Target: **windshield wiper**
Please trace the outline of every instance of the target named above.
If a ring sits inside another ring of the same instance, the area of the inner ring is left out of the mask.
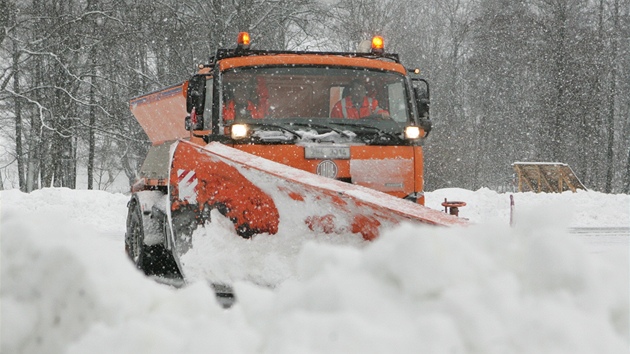
[[[332,124],[351,127],[358,128],[361,130],[365,128],[372,130],[379,134],[379,136],[389,136],[389,137],[399,141],[402,139],[394,133],[386,131],[380,128],[373,126],[360,123],[359,124],[351,123],[335,122],[331,122],[331,124]]]
[[[296,138],[298,139],[302,139],[302,136],[298,133],[292,130],[287,128],[280,125],[271,124],[265,123],[246,123],[249,125],[255,127],[261,127],[268,128],[266,127],[276,128],[280,130],[285,131],[291,134]],[[268,132],[268,129],[261,129],[263,130],[267,130]]]
[[[288,124],[290,125],[300,126],[311,127],[317,127],[325,129],[330,129],[330,130],[335,132],[350,139],[354,137],[339,129],[322,124],[292,122]]]

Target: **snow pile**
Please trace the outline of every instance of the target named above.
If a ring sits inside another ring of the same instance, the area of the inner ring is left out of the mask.
[[[282,227],[279,233],[275,235],[263,234],[247,239],[238,236],[231,221],[214,209],[211,213],[212,222],[204,228],[198,228],[193,234],[193,247],[182,257],[181,261],[187,278],[194,281],[206,279],[218,284],[230,284],[237,280],[247,280],[260,285],[273,287],[288,279],[296,277],[296,266],[300,252],[304,245],[310,242],[351,245],[359,248],[369,244],[358,234],[339,235],[335,234],[320,234],[312,232],[300,234]],[[305,220],[301,215],[296,215],[295,220]]]
[[[466,201],[467,206],[460,208],[460,216],[467,218],[476,223],[482,223],[494,221],[508,224],[510,219],[510,195],[513,195],[515,213],[535,209],[544,206],[554,215],[559,213],[567,216],[566,221],[570,227],[630,227],[630,195],[622,194],[607,194],[594,191],[579,190],[575,193],[570,192],[558,193],[535,193],[531,192],[519,193],[498,193],[486,188],[474,191],[457,188],[448,188],[434,191],[426,194],[425,205],[434,209],[443,210],[441,204],[445,199]]]
[[[299,262],[299,281],[288,281],[273,293],[245,284],[237,286],[241,308],[267,340],[264,349],[269,352],[289,353],[293,352],[442,353],[624,353],[628,347],[628,260],[622,256],[608,263],[590,257],[583,246],[554,227],[527,230],[485,226],[468,229],[433,230],[403,226],[387,234],[364,251],[312,244],[304,249]]]
[[[0,201],[1,272],[1,353],[197,353],[217,351],[234,352],[253,352],[255,347],[243,341],[249,330],[240,317],[226,314],[214,299],[214,294],[208,286],[200,283],[178,291],[159,284],[147,278],[132,266],[124,252],[124,239],[127,196],[98,192],[76,191],[64,189],[46,189],[27,194],[11,191],[2,192]]]
[[[629,347],[629,274],[627,245],[594,255],[576,236],[567,234],[567,226],[629,226],[630,208],[608,208],[609,203],[630,203],[629,196],[614,196],[591,192],[555,195],[516,194],[517,227],[508,228],[509,204],[498,208],[510,196],[489,191],[442,190],[427,194],[427,206],[444,198],[465,200],[468,204],[460,214],[480,224],[466,228],[438,228],[403,225],[362,248],[309,242],[299,244],[299,250],[285,250],[283,242],[273,245],[290,258],[289,265],[273,266],[288,260],[282,257],[261,257],[264,269],[293,275],[274,290],[243,281],[235,285],[238,302],[228,311],[218,305],[208,284],[198,282],[179,290],[155,283],[136,270],[124,255],[123,243],[127,196],[102,192],[49,189],[26,194],[7,190],[0,193],[1,353],[199,353],[218,352],[241,353],[417,352],[438,353],[626,353]],[[238,255],[243,243],[223,240],[213,252]],[[257,245],[262,253],[275,250]]]

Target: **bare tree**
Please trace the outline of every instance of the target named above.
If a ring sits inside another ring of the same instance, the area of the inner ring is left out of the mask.
[[[629,191],[630,175],[630,142],[627,138],[630,113],[630,0],[528,0],[515,2],[506,0],[429,0],[409,1],[343,0],[323,2],[315,0],[169,0],[150,1],[90,0],[20,1],[0,0],[0,103],[1,135],[13,143],[7,150],[9,169],[3,169],[4,187],[15,185],[26,191],[47,186],[102,188],[109,183],[110,170],[123,171],[131,182],[150,142],[129,111],[128,102],[130,98],[183,80],[220,47],[232,47],[238,31],[250,31],[256,48],[285,49],[355,50],[358,43],[378,33],[385,37],[387,50],[399,53],[406,66],[419,68],[432,84],[432,116],[435,128],[425,146],[428,188],[458,186],[470,189],[505,185],[511,174],[510,163],[521,160],[559,160],[576,166],[581,179],[591,188],[608,191]],[[87,181],[76,180],[87,170]]]

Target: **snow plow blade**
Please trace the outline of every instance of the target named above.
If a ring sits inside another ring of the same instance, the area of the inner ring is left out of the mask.
[[[169,175],[169,191],[171,235],[178,255],[185,253],[190,246],[192,233],[198,226],[210,221],[210,212],[215,209],[232,221],[237,234],[246,238],[259,234],[276,234],[282,228],[298,235],[305,232],[330,233],[360,233],[365,240],[373,240],[383,230],[404,222],[411,222],[442,226],[467,225],[466,220],[367,188],[323,177],[284,165],[217,143],[200,146],[184,141],[178,141],[171,148],[171,165]]]

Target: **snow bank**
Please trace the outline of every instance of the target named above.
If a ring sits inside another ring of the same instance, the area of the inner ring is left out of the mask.
[[[297,262],[301,250],[308,242],[351,245],[360,248],[370,243],[362,238],[360,234],[350,234],[342,235],[310,232],[298,235],[295,230],[282,227],[276,235],[261,234],[249,239],[245,239],[237,235],[231,221],[214,209],[211,213],[212,223],[205,227],[196,229],[193,236],[193,247],[182,257],[181,262],[187,278],[195,281],[206,279],[218,284],[230,284],[237,280],[245,280],[264,286],[273,287],[287,280],[297,276],[296,268]],[[303,214],[296,216],[295,220],[304,220]]]
[[[627,225],[629,211],[609,210],[608,203],[628,202],[627,196],[611,196],[590,192],[559,196],[559,202],[573,205],[576,209],[547,206],[548,199],[526,193],[515,195],[518,213],[516,228],[509,228],[505,222],[510,207],[494,208],[506,196],[487,191],[444,190],[449,195],[427,194],[427,201],[439,201],[446,197],[468,201],[461,214],[480,224],[467,228],[437,228],[403,225],[363,248],[307,242],[296,251],[283,249],[280,242],[276,244],[280,254],[296,255],[285,268],[262,263],[270,272],[277,268],[293,276],[273,290],[247,282],[236,283],[237,304],[227,311],[217,304],[209,287],[203,281],[178,290],[155,283],[136,270],[125,256],[123,243],[127,196],[102,192],[47,189],[28,194],[12,191],[0,192],[1,353],[199,353],[218,352],[241,353],[417,352],[438,353],[626,353],[629,347],[629,273],[627,249],[612,249],[596,256],[565,230],[578,220],[589,226]],[[236,253],[241,244],[223,240],[216,243],[225,247],[214,252]],[[262,262],[283,262],[283,257],[262,257]],[[590,210],[581,200],[592,199]],[[261,246],[260,252],[275,251]]]
[[[216,301],[210,287],[200,283],[178,291],[161,285],[147,278],[134,268],[124,252],[124,238],[127,196],[98,192],[76,191],[64,189],[46,189],[27,194],[11,191],[2,192],[0,201],[1,213],[1,324],[1,353],[197,353],[217,351],[234,352],[253,352],[257,337],[242,322],[241,318],[227,315]]]
[[[609,194],[593,191],[578,190],[574,193],[569,191],[562,193],[536,193],[532,192],[518,193],[498,193],[486,188],[474,191],[457,188],[446,188],[427,193],[425,205],[434,209],[443,210],[441,204],[445,199],[466,201],[467,206],[460,208],[460,216],[467,218],[474,222],[479,223],[494,221],[507,224],[510,219],[510,194],[514,199],[514,206],[515,214],[522,212],[526,213],[531,210],[535,210],[543,206],[548,209],[554,215],[560,213],[569,217],[562,220],[571,227],[630,227],[630,195],[624,194]]]
[[[249,318],[258,319],[253,324],[266,340],[265,351],[285,353],[295,352],[438,353],[624,353],[628,348],[628,276],[627,257],[619,255],[605,262],[590,256],[578,241],[552,227],[541,227],[536,230],[510,229],[504,226],[476,226],[469,229],[440,230],[403,226],[385,235],[364,251],[311,244],[303,250],[299,265],[300,280],[286,282],[273,294],[247,284],[240,284],[235,288],[240,299],[239,306]]]

